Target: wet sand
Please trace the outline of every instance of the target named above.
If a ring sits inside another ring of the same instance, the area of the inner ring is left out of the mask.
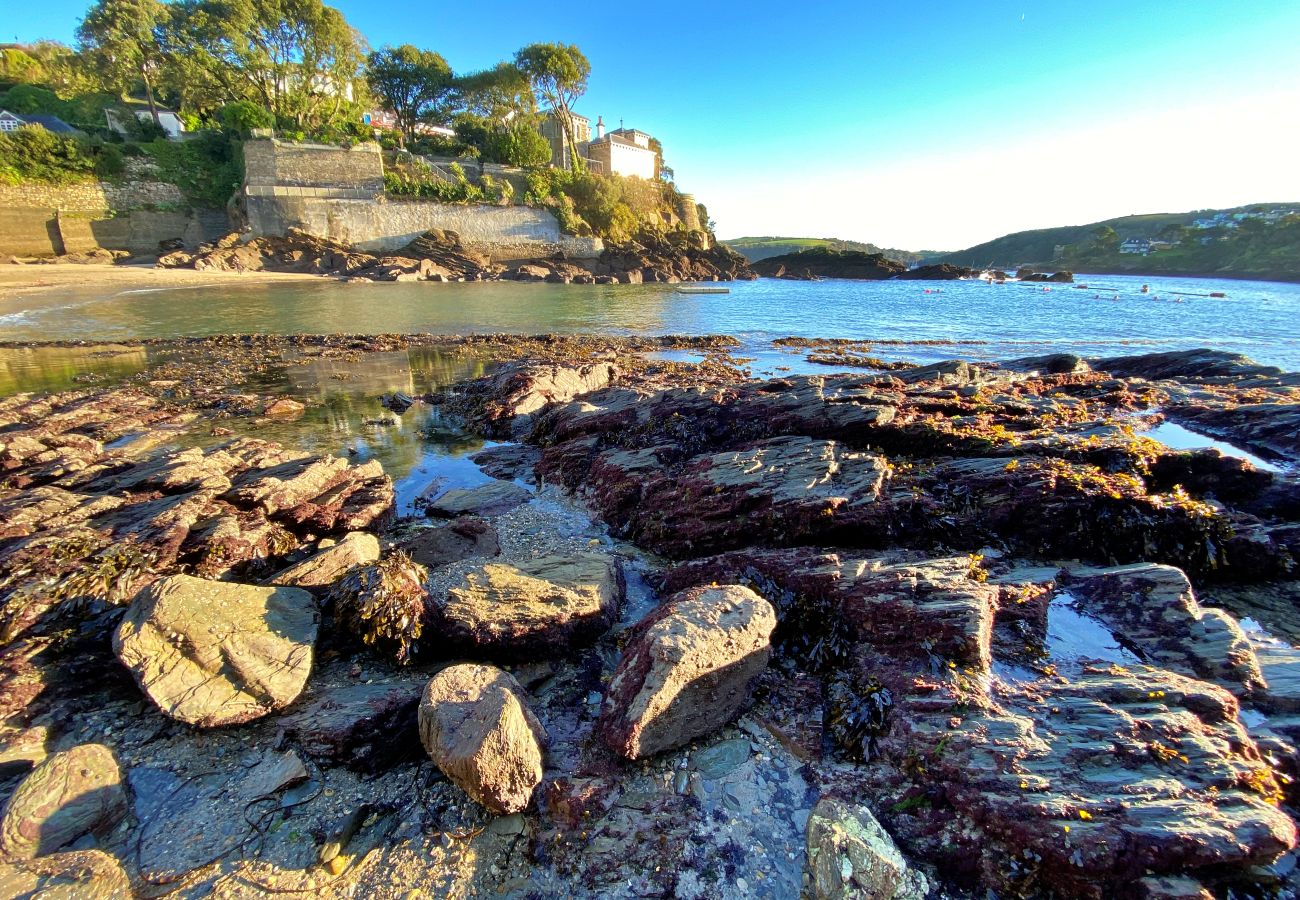
[[[162,289],[205,286],[233,282],[242,283],[318,280],[323,276],[306,273],[237,273],[158,268],[151,265],[55,264],[0,265],[0,311],[12,313],[35,306],[52,297],[66,297],[69,290],[114,294],[130,290]]]

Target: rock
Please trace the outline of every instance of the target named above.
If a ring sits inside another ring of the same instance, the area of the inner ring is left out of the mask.
[[[300,417],[305,410],[304,404],[289,398],[280,398],[266,405],[262,413],[268,417],[282,419],[290,419]]]
[[[1091,367],[1086,360],[1072,353],[1057,353],[1028,357],[1022,357],[1001,362],[1000,367],[1017,371],[1052,374],[1073,374],[1091,371]]]
[[[475,516],[466,515],[438,527],[421,529],[401,539],[398,544],[399,548],[407,552],[418,563],[431,569],[469,558],[498,556],[501,552],[497,531],[484,520]]]
[[[755,262],[752,269],[760,276],[804,280],[820,278],[835,278],[873,280],[884,280],[903,274],[908,270],[905,264],[887,258],[882,254],[848,250],[844,251],[818,247],[809,250],[775,256]]]
[[[498,515],[529,501],[533,495],[528,489],[508,481],[495,480],[475,488],[456,488],[447,491],[425,506],[427,514],[449,518],[464,515],[487,516]]]
[[[477,452],[469,458],[491,477],[506,480],[521,480],[532,483],[536,480],[533,471],[542,454],[538,448],[523,444],[502,444]]]
[[[87,833],[105,834],[116,826],[127,811],[127,799],[120,770],[111,750],[100,744],[84,744],[54,755],[39,764],[18,786],[5,806],[0,824],[0,849],[14,857],[27,858],[46,855],[61,849]]]
[[[285,788],[306,780],[309,774],[295,751],[289,750],[282,753],[268,752],[249,772],[239,787],[241,792],[249,801],[270,796]]]
[[[539,557],[515,565],[490,563],[470,571],[457,586],[452,587],[436,610],[434,626],[445,638],[475,654],[485,654],[494,658],[547,657],[562,655],[593,640],[613,625],[624,596],[623,574],[614,557],[602,554]]]
[[[30,900],[132,900],[133,896],[129,877],[115,857],[100,850],[82,850],[59,853],[31,860],[14,859],[0,862],[0,896]]]
[[[416,683],[381,681],[333,688],[308,697],[295,711],[278,721],[287,736],[298,743],[306,754],[317,760],[368,773],[383,771],[398,763],[415,757],[419,751],[417,715],[421,686]]]
[[[511,675],[488,665],[463,664],[450,667],[433,676],[424,690],[419,707],[419,730],[423,746],[439,769],[478,802],[499,816],[522,812],[530,805],[533,792],[542,779],[542,753],[547,734],[528,705],[524,691]]]
[[[272,585],[323,589],[332,585],[354,567],[378,561],[380,554],[380,544],[374,535],[362,532],[351,532],[333,545],[320,550],[310,557],[279,572],[266,581]]]
[[[855,898],[871,898],[875,900],[924,900],[930,888],[925,877],[908,865],[894,841],[866,807],[837,799],[824,797],[814,806],[807,824],[807,852],[812,896],[818,900],[848,900]]]
[[[1146,563],[1071,574],[1066,587],[1081,609],[1101,619],[1127,641],[1141,650],[1147,662],[1187,675],[1210,680],[1238,693],[1248,693],[1266,687],[1256,657],[1248,639],[1232,616],[1221,609],[1200,607],[1187,576],[1177,568]]]
[[[977,274],[976,270],[966,267],[946,263],[919,266],[913,269],[909,269],[894,276],[895,280],[955,280],[972,277]]]
[[[522,364],[509,367],[472,389],[482,397],[479,413],[480,424],[490,436],[523,438],[528,434],[537,415],[552,404],[565,403],[577,397],[605,387],[618,378],[619,370],[613,364],[602,363],[578,366]]]
[[[311,668],[319,616],[312,594],[294,587],[269,587],[215,582],[176,574],[156,582],[138,593],[114,635],[114,651],[146,694],[166,714],[185,723],[205,727],[243,723],[286,707],[300,694]]]
[[[1283,371],[1277,367],[1261,365],[1242,354],[1203,348],[1189,350],[1169,351],[1090,360],[1093,368],[1123,377],[1139,377],[1152,380],[1167,379],[1243,378],[1253,376],[1279,376]]]
[[[641,759],[707,734],[731,721],[747,705],[752,682],[765,670],[771,651],[769,639],[777,620],[769,602],[744,586],[694,588],[676,595],[636,625],[604,697],[596,730],[610,748],[628,759]]]

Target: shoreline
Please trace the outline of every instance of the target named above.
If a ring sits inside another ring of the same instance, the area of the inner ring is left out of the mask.
[[[337,281],[338,277],[301,273],[263,272],[247,273],[200,271],[159,267],[151,264],[81,264],[27,263],[29,264],[0,266],[0,304],[28,295],[42,297],[51,292],[71,288],[120,286],[123,291],[129,290],[216,286],[238,279],[242,283],[307,281],[325,278]]]

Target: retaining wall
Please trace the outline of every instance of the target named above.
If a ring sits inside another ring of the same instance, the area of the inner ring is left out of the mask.
[[[426,231],[434,228],[455,231],[466,246],[488,255],[497,262],[552,256],[559,253],[573,259],[594,259],[604,248],[598,238],[583,238],[563,234],[555,217],[547,211],[528,207],[445,204],[429,201],[394,201],[382,197],[372,200],[277,195],[245,197],[249,224],[254,235],[282,235],[291,227],[370,251],[389,251],[399,249]]]

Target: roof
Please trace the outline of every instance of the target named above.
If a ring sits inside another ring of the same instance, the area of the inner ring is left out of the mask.
[[[593,144],[608,142],[650,153],[654,152],[652,149],[637,143],[617,132],[609,132],[603,137],[596,139],[591,142]]]
[[[56,116],[48,114],[31,114],[19,115],[11,114],[16,118],[28,125],[39,125],[52,133],[67,134],[77,134],[77,130]]]

